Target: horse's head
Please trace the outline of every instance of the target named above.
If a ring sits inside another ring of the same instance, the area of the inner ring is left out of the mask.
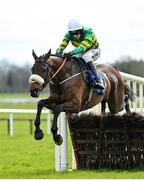
[[[33,56],[35,61],[32,68],[31,67],[32,74],[29,79],[29,82],[31,86],[30,88],[31,96],[34,97],[38,97],[40,92],[41,91],[42,91],[44,87],[45,87],[48,82],[49,68],[49,63],[48,65],[47,61],[49,58],[51,54],[51,50],[50,49],[48,53],[38,57],[34,51],[33,49],[32,54]]]

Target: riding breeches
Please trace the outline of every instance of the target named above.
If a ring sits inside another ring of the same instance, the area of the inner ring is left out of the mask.
[[[90,62],[91,61],[96,61],[100,56],[101,51],[100,48],[96,48],[98,49],[91,49],[86,52],[86,53],[74,55],[76,57],[82,57],[86,63]]]

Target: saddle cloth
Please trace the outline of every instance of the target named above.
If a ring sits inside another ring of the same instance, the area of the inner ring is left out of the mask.
[[[102,90],[98,89],[93,87],[93,81],[95,78],[94,74],[93,74],[91,69],[90,69],[85,61],[81,58],[76,58],[76,59],[79,63],[82,69],[83,73],[83,77],[89,88],[92,88],[93,90],[94,91],[98,94],[104,94],[104,90],[106,89]],[[105,83],[106,85],[104,75],[99,71],[97,71],[97,75],[99,80],[102,84],[105,88]]]

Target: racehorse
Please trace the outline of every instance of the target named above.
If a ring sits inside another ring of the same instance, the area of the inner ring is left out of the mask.
[[[35,132],[34,137],[38,140],[42,139],[44,135],[42,130],[40,128],[40,120],[41,112],[44,107],[51,109],[54,115],[53,122],[51,130],[53,134],[53,138],[56,145],[61,145],[63,140],[60,134],[57,133],[58,129],[57,124],[57,119],[61,112],[65,112],[69,114],[74,113],[79,113],[79,112],[90,108],[100,103],[101,103],[101,111],[103,115],[105,112],[106,104],[107,102],[110,113],[115,114],[122,111],[125,107],[126,113],[130,113],[129,100],[132,100],[132,93],[125,83],[116,67],[112,65],[107,65],[101,64],[97,65],[97,70],[103,74],[105,81],[105,89],[103,94],[98,94],[92,90],[92,88],[88,87],[84,80],[82,69],[80,65],[77,60],[73,59],[69,60],[51,54],[51,50],[47,53],[43,55],[38,57],[34,51],[32,53],[35,61],[31,70],[32,74],[29,79],[30,87],[30,92],[32,97],[38,97],[43,88],[49,83],[50,92],[50,96],[48,98],[40,100],[37,105],[37,112],[35,122]]]

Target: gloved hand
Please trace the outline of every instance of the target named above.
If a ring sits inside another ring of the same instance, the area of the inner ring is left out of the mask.
[[[71,52],[67,53],[65,53],[64,52],[63,57],[69,59],[73,56],[73,53]]]

